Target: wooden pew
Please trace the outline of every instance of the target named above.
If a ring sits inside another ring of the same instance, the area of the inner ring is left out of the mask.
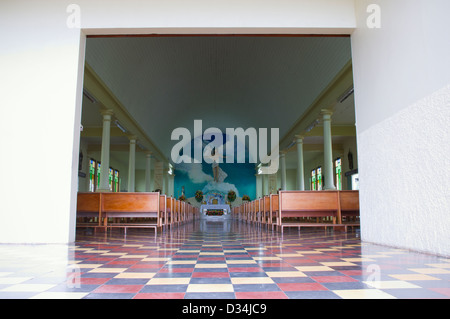
[[[359,190],[340,190],[339,193],[339,198],[340,206],[341,210],[342,222],[345,226],[345,231],[349,227],[360,226],[359,215],[360,217],[359,194]]]
[[[174,199],[174,212],[175,222],[177,225],[179,224],[181,220],[180,205],[180,201],[176,199]]]
[[[86,217],[98,217],[101,213],[101,193],[86,192],[88,193],[77,193],[77,218]]]
[[[346,190],[342,191],[339,191],[339,199],[341,211],[342,218],[349,222],[349,219],[354,219],[356,221],[359,217],[359,191],[355,190],[356,191],[350,190]]]
[[[270,209],[270,196],[264,196],[262,200],[262,224],[265,225],[269,225]]]
[[[162,226],[162,215],[160,209],[160,194],[155,192],[153,193],[119,193],[102,193],[101,210],[104,217],[104,227],[109,228],[117,227],[124,228],[126,233],[127,228],[153,228],[155,231],[155,238],[157,233],[157,229]],[[127,223],[116,223],[108,224],[108,218],[152,218],[152,221],[135,223],[125,222]]]
[[[271,225],[273,231],[273,226],[278,224],[279,216],[279,195],[277,194],[270,194],[269,213],[269,225]]]
[[[96,225],[93,223],[77,223],[77,226],[100,226],[102,222],[101,199],[102,193],[86,192],[88,193],[77,193],[77,218],[81,218],[85,217],[90,218],[98,218],[98,221]]]
[[[276,225],[280,227],[282,232],[283,232],[284,227],[297,227],[306,226],[306,223],[298,223],[300,222],[288,223],[282,220],[285,218],[292,217],[322,217],[333,216],[333,224],[336,224],[337,220],[341,221],[338,191],[279,191],[279,205],[280,215]],[[314,226],[322,226],[322,224],[315,223]]]
[[[167,227],[170,225],[170,221],[168,220],[167,201],[167,196],[164,194],[160,194],[159,200],[160,199],[159,207],[161,214],[162,221],[162,225],[163,227]]]
[[[257,203],[256,199],[251,201],[251,221],[250,219],[251,223],[257,222],[256,221],[256,201]]]
[[[259,198],[255,200],[255,219],[256,223],[260,225],[262,224],[263,206],[263,199],[261,198]]]
[[[170,196],[166,196],[166,207],[168,218],[167,216],[169,226],[172,227],[175,225],[174,214],[174,198],[173,198]]]
[[[187,221],[187,211],[186,213],[187,207],[187,203],[184,201],[180,201],[180,210],[181,218],[181,222],[184,223]]]
[[[332,227],[344,226],[346,232],[348,226],[356,226],[359,224],[342,224],[342,215],[341,217],[342,208],[340,200],[343,198],[344,210],[348,210],[353,211],[356,206],[354,193],[348,193],[345,191],[341,194],[342,191],[279,191],[279,208],[280,214],[277,223],[283,233],[284,227]],[[288,223],[283,221],[283,218],[294,217],[327,217],[332,216],[332,224],[328,223],[310,223],[294,222]]]
[[[199,209],[194,207],[188,203],[177,200],[172,197],[157,193],[98,193],[90,192],[88,193],[78,193],[77,208],[77,218],[87,217],[98,218],[97,224],[90,223],[88,224],[77,223],[77,226],[84,226],[110,228],[116,227],[129,228],[135,228],[139,227],[154,228],[156,233],[157,228],[165,226],[172,226],[182,222],[186,222],[195,218],[200,214]],[[114,221],[120,218],[131,219],[155,218],[155,222],[137,223],[119,223]],[[108,218],[113,218],[113,223],[108,223]]]
[[[185,219],[186,221],[190,221],[191,219],[191,207],[192,207],[187,201],[185,204]]]

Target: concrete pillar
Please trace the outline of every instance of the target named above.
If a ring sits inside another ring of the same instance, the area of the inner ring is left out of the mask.
[[[262,175],[260,174],[255,174],[256,180],[256,198],[254,199],[261,198],[262,196]]]
[[[281,178],[281,190],[286,190],[286,161],[285,159],[286,153],[285,151],[281,151],[280,154],[280,160]]]
[[[130,145],[129,155],[129,159],[128,180],[128,192],[134,192],[135,190],[135,163],[136,141],[136,137],[134,136],[130,136],[130,140],[129,147]]]
[[[145,190],[146,192],[150,192],[153,191],[152,188],[152,176],[151,172],[152,166],[152,157],[151,152],[147,152],[146,154],[146,158],[145,177]]]
[[[331,121],[332,112],[328,110],[322,110],[323,122],[324,151],[324,163],[323,168],[324,170],[323,175],[325,178],[325,184],[323,188],[325,190],[332,190],[336,189],[334,182],[333,164],[332,149]]]
[[[111,110],[105,110],[101,112],[103,117],[102,143],[101,150],[101,159],[100,178],[100,182],[97,191],[102,192],[110,192],[109,181],[109,171],[110,149],[110,132],[111,120],[113,113]]]
[[[263,194],[264,196],[269,195],[269,174],[264,174],[262,175],[263,183]]]

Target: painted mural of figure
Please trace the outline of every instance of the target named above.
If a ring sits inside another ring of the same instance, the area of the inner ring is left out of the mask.
[[[220,156],[217,152],[217,155],[214,147],[211,152],[211,154],[210,158],[213,160],[212,165],[213,174],[214,180],[216,183],[220,183],[223,182],[228,175],[220,168],[219,163],[219,156]],[[225,156],[222,156],[222,158],[225,158]]]

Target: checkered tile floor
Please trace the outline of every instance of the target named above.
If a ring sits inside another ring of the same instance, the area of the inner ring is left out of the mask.
[[[345,233],[308,229],[299,234],[296,229],[285,232],[283,237],[278,233],[230,220],[223,222],[198,221],[160,234],[155,240],[151,229],[129,229],[126,238],[120,230],[106,233],[89,234],[90,230],[79,230],[75,245],[0,245],[0,299],[11,298],[43,298],[128,299],[135,298],[180,299],[296,299],[333,299],[450,298],[450,259],[364,243],[359,239],[358,232]]]

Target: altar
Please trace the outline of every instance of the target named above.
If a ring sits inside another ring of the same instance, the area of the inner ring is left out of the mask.
[[[225,202],[225,195],[218,192],[211,192],[205,195],[206,201],[201,204],[200,211],[202,216],[225,216],[230,214],[231,209],[229,204]]]
[[[202,216],[220,216],[229,215],[231,210],[230,206],[226,204],[202,204],[200,210]]]

